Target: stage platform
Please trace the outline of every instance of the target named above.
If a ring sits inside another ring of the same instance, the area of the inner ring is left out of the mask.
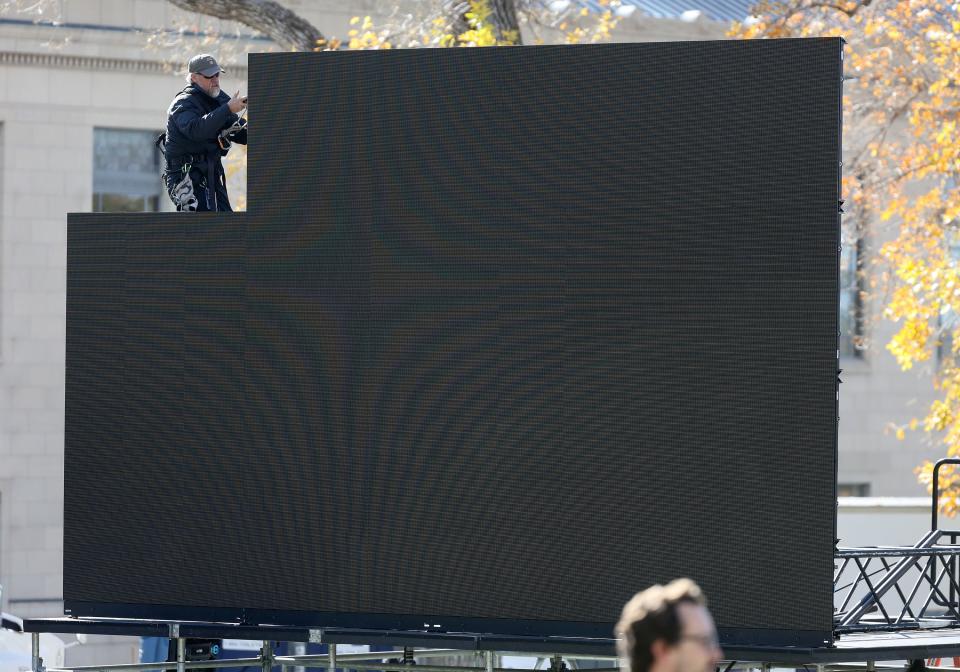
[[[141,636],[178,636],[183,638],[268,640],[330,644],[351,644],[474,651],[519,652],[594,658],[614,657],[614,640],[553,637],[516,637],[478,633],[433,633],[429,632],[243,625],[224,623],[178,622],[101,619],[52,618],[24,620],[24,631],[36,633]],[[774,664],[801,665],[960,657],[960,628],[943,628],[934,630],[912,630],[849,634],[839,637],[831,647],[773,647],[737,645],[723,648],[727,661],[750,661]]]

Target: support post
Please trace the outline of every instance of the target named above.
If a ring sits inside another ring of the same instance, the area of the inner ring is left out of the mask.
[[[328,646],[328,657],[329,659],[328,672],[335,672],[337,667],[337,643],[330,643]]]
[[[485,666],[485,672],[494,672],[494,655],[493,651],[488,650],[484,652]]]
[[[38,632],[31,633],[32,647],[32,655],[31,659],[32,669],[33,672],[43,672],[42,660],[40,656],[40,633]]]
[[[179,636],[179,630],[177,633],[177,672],[186,672],[185,664],[186,662],[186,640],[182,637]]]
[[[271,672],[273,665],[273,648],[271,640],[264,640],[262,643],[261,655],[262,667],[262,672]]]
[[[302,656],[307,654],[307,643],[303,642],[293,642],[293,648],[294,656]],[[306,672],[306,668],[302,665],[298,665],[293,667],[293,672]]]

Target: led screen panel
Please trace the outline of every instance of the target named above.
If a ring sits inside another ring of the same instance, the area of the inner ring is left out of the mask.
[[[238,619],[254,622],[607,637],[624,601],[640,588],[686,574],[703,585],[726,642],[813,643],[830,639],[835,513],[841,41],[826,39],[497,49],[252,55],[248,214],[70,215],[68,265],[64,594],[68,614]]]

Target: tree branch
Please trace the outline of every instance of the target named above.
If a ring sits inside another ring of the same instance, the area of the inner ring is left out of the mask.
[[[846,7],[836,4],[828,2],[813,2],[807,7],[814,8],[818,8],[816,7],[831,9],[841,12],[852,18],[860,8],[871,6],[872,0],[861,0],[863,1],[858,3],[851,7]]]
[[[281,46],[299,51],[312,51],[325,40],[324,35],[306,20],[273,0],[169,0],[170,3],[181,9],[222,19],[238,22],[266,35]]]

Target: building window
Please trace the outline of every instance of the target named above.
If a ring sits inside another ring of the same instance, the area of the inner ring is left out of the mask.
[[[839,354],[843,357],[862,357],[863,349],[863,305],[862,276],[860,265],[863,254],[863,243],[859,237],[855,240],[843,240],[840,261],[840,274],[839,339]]]
[[[953,337],[954,332],[958,327],[957,314],[947,305],[941,307],[938,318],[936,348],[937,348],[937,362],[940,367],[948,363],[952,360]]]
[[[158,131],[94,128],[93,212],[154,212],[159,210],[163,190],[161,176],[161,153],[154,143]]]
[[[866,497],[870,496],[870,483],[838,483],[837,490],[837,497]]]
[[[935,343],[936,347],[937,361],[938,366],[953,364],[955,358],[953,354],[954,334],[960,327],[960,321],[956,312],[947,304],[942,304],[939,312]],[[952,266],[960,263],[960,242],[952,240],[949,245],[949,255]]]

